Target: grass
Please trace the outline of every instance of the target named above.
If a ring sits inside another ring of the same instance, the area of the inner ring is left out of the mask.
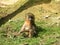
[[[23,0],[21,1],[21,0],[18,0],[17,2],[11,5],[2,5],[2,7],[0,6],[0,20],[2,17],[6,17],[8,15],[16,11],[18,8],[20,8],[22,5],[24,5],[28,0],[25,1],[25,0]],[[3,6],[5,6],[4,8]],[[7,1],[7,0],[4,0]],[[1,3],[1,2],[0,2]],[[1,4],[0,4],[1,5]]]
[[[59,26],[56,25],[56,22],[57,20],[55,20],[55,16],[56,18],[60,16],[59,10],[60,8],[57,9],[57,7],[59,7],[60,4],[57,3],[57,4],[55,2],[50,3],[52,1],[50,0],[49,2],[46,3],[45,0],[43,0],[43,2],[42,2],[39,0],[38,1],[37,0],[31,0],[30,2],[26,3],[25,5],[20,8],[17,11],[10,15],[16,15],[11,17],[11,16],[7,16],[7,18],[5,18],[3,20],[1,20],[0,25],[2,26],[0,27],[0,45],[22,45],[26,43],[30,45],[60,45],[60,23]],[[25,38],[23,36],[17,36],[17,37],[14,37],[14,35],[13,35],[14,32],[18,32],[21,28],[24,22],[24,20],[23,20],[26,13],[31,12],[35,15],[36,18],[36,25],[37,25],[38,29],[37,29],[37,33],[38,33],[37,36],[31,38]],[[47,19],[44,18],[45,15],[50,15],[50,17]],[[7,37],[6,35],[10,31],[10,33],[9,34],[10,36]],[[51,18],[54,18],[54,19],[51,19]],[[58,14],[56,14],[58,12]],[[58,21],[60,21],[59,19]],[[52,25],[52,23],[54,24]],[[55,6],[57,6],[55,7]],[[4,21],[6,21],[4,22]],[[47,1],[48,1],[48,0]],[[37,1],[37,2],[36,1]],[[42,3],[42,4],[41,4]],[[49,4],[48,4],[49,3]],[[33,4],[33,5],[32,4]],[[56,10],[55,9],[56,9]],[[6,20],[7,20],[7,21]],[[10,37],[11,36],[11,37]]]
[[[36,24],[38,28],[37,31],[38,29],[37,33],[38,31],[38,36],[37,37],[27,38],[22,37],[24,36],[13,37],[15,36],[11,33],[16,32],[18,32],[23,24],[24,21],[16,20],[18,21],[11,21],[4,25],[2,25],[0,32],[0,45],[21,45],[25,43],[28,43],[30,45],[41,45],[39,44],[44,45],[52,45],[56,43],[56,42],[60,40],[57,39],[60,39],[60,28],[56,26],[52,27],[49,27],[47,26],[48,27],[42,26],[46,23],[42,22],[44,23],[40,22],[41,23],[37,22],[36,23]],[[8,31],[6,30],[8,30],[7,27],[8,27],[11,32],[10,36],[11,34],[11,37],[6,37],[5,34],[7,34]],[[3,28],[4,28],[4,29],[3,30]],[[59,45],[59,44],[58,43],[58,45]]]

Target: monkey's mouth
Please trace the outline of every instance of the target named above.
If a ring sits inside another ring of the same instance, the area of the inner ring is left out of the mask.
[[[28,19],[31,20],[31,18]]]

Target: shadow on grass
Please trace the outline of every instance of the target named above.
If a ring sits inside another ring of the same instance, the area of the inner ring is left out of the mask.
[[[37,5],[43,4],[43,3],[47,4],[51,2],[51,0],[30,0],[22,6],[14,12],[5,17],[1,19],[0,20],[0,27],[3,23],[4,25],[8,20],[12,18],[16,15],[24,10],[28,9],[30,7]]]
[[[37,26],[37,30],[36,31],[37,33],[33,36],[38,37],[40,33],[40,34],[43,35],[47,30],[43,29],[42,27],[39,26]],[[43,33],[42,32],[43,32]],[[41,33],[42,33],[42,34]]]

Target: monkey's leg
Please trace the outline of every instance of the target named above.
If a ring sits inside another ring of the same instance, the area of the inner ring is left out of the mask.
[[[28,37],[31,38],[33,34],[33,31],[31,30],[29,30],[29,34]]]
[[[21,32],[22,34],[25,30],[23,26],[21,29],[15,36],[17,36],[21,35]]]

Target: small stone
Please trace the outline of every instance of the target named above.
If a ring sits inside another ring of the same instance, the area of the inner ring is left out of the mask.
[[[45,17],[46,19],[50,17],[50,15],[46,15]]]

